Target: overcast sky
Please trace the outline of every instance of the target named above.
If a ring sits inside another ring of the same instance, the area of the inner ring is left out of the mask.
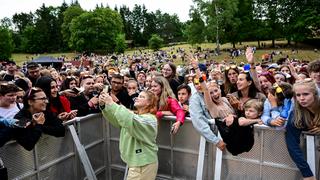
[[[156,12],[155,10],[159,9],[163,12],[167,13],[172,14],[176,13],[179,17],[180,21],[184,22],[190,19],[188,15],[190,7],[193,3],[192,0],[78,0],[82,8],[87,10],[94,9],[97,4],[101,4],[105,5],[107,4],[113,8],[116,4],[119,8],[123,3],[130,8],[131,11],[135,4],[145,4],[146,8],[150,11]],[[55,7],[62,4],[63,0],[0,0],[1,5],[0,6],[0,19],[7,17],[12,18],[12,15],[16,13],[25,12],[27,13],[31,11],[33,12],[40,7],[44,2],[46,6],[51,5]],[[72,0],[65,0],[69,5]]]

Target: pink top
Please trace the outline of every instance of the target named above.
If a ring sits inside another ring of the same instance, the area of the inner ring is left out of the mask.
[[[182,125],[184,123],[185,117],[185,113],[184,111],[179,104],[177,100],[171,97],[168,97],[167,100],[167,107],[166,109],[162,109],[157,111],[156,116],[159,120],[160,119],[163,117],[162,111],[171,111],[176,117],[176,121],[180,121]]]

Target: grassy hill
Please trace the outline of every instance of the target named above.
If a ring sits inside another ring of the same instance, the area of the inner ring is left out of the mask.
[[[277,51],[282,52],[283,56],[289,55],[290,58],[292,58],[311,61],[316,59],[320,59],[320,52],[316,52],[310,47],[302,49],[298,49],[297,53],[292,53],[291,49],[288,48],[260,49],[256,51],[255,56],[257,60],[260,60],[263,54],[270,53],[273,51]],[[62,55],[66,56],[67,60],[71,60],[77,55],[74,53],[55,53],[35,55],[33,54],[26,54],[20,53],[22,54],[13,54],[12,57],[19,65],[28,60],[31,60],[32,57],[35,58],[38,56],[49,56],[58,57]],[[184,48],[188,52],[195,48],[188,44],[182,44],[169,47],[163,47],[162,50],[169,50],[174,47],[175,48]],[[218,61],[226,60],[230,60],[230,53],[222,51],[221,55],[209,58]],[[203,49],[208,49],[206,48],[212,49],[216,48],[216,43],[204,43],[199,46]],[[237,43],[236,48],[242,48],[246,46],[257,46],[257,42],[245,42],[240,45]],[[244,56],[240,56],[231,60],[238,62],[245,61]],[[135,52],[139,52],[138,49],[130,50],[126,50],[125,54],[131,55]],[[220,46],[221,49],[228,49],[233,46],[229,43]],[[276,41],[276,45],[282,45],[286,44],[286,41]],[[271,41],[263,41],[260,43],[265,43],[267,47],[271,45]],[[182,60],[178,58],[175,62],[177,64],[182,64]],[[150,52],[150,49],[143,49],[142,52]],[[275,59],[280,58],[278,55]]]

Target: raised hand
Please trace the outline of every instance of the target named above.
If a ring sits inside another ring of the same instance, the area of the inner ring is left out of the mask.
[[[254,64],[255,63],[254,60],[253,51],[252,47],[247,47],[245,55],[246,55],[246,58],[249,64]]]

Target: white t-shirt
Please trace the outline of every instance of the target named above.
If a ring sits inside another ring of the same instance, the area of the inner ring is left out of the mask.
[[[0,116],[6,118],[14,118],[14,117],[20,110],[16,105],[14,106],[13,107],[8,109],[9,108],[6,108],[0,107]]]

